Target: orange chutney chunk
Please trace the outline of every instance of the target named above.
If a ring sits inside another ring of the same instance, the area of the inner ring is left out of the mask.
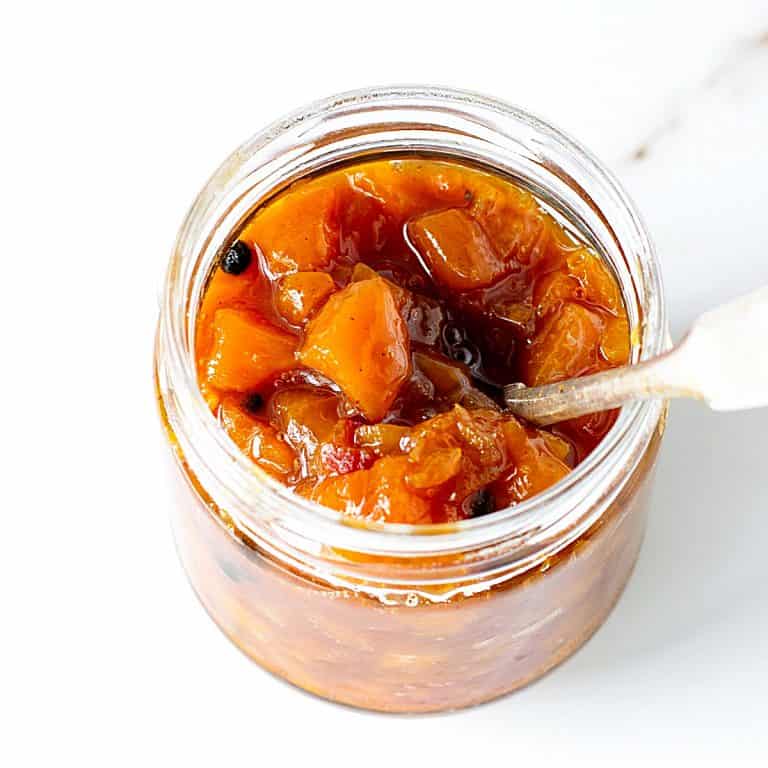
[[[447,287],[464,290],[487,286],[496,280],[504,272],[505,264],[497,255],[492,244],[479,223],[462,209],[449,209],[416,218],[408,224],[408,233],[416,247],[426,260],[435,279]]]
[[[293,474],[296,456],[288,445],[282,440],[278,432],[270,424],[258,419],[249,413],[238,400],[228,396],[221,404],[219,414],[221,424],[238,447],[258,464],[263,469],[279,479],[287,479]]]
[[[580,305],[568,302],[564,304],[543,325],[533,338],[524,356],[523,369],[525,383],[531,387],[593,372],[597,367],[599,350],[604,328],[604,321],[599,315]]]
[[[406,457],[386,457],[378,460],[371,469],[357,471],[324,480],[310,494],[311,499],[332,508],[358,518],[395,523],[423,524],[433,522],[429,502],[414,493],[404,479],[408,464]]]
[[[329,185],[298,188],[265,207],[253,217],[242,232],[240,239],[248,244],[256,247],[266,260],[269,271],[276,276],[299,271],[315,270],[328,265],[335,254],[336,244],[336,213],[337,187]]]
[[[332,278],[329,274],[321,272],[303,272],[287,275],[280,280],[277,295],[277,306],[280,313],[285,320],[294,325],[302,325],[313,313],[336,289]]]
[[[253,211],[212,272],[197,315],[196,353],[201,394],[233,442],[263,470],[309,499],[359,520],[417,524],[455,522],[521,503],[559,482],[593,450],[614,423],[616,412],[597,413],[540,430],[504,412],[502,390],[507,383],[544,384],[625,364],[630,360],[630,324],[617,276],[588,242],[556,220],[531,192],[506,178],[451,160],[415,156],[356,163],[301,180]]]
[[[567,443],[547,433],[524,425],[513,418],[504,423],[503,430],[510,461],[502,476],[495,480],[492,487],[495,499],[504,507],[524,500],[547,488],[568,474],[570,467],[565,461],[570,453]]]
[[[295,366],[297,338],[273,326],[254,314],[234,309],[221,309],[215,313],[212,324],[214,335],[213,350],[206,367],[208,383],[218,389],[244,392],[258,388],[273,377]]]
[[[408,335],[391,290],[385,280],[377,278],[352,283],[331,297],[310,324],[299,352],[301,362],[330,378],[369,421],[377,421],[383,418],[408,375],[410,364]]]

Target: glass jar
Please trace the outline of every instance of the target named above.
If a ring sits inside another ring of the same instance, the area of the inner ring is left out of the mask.
[[[554,214],[576,228],[612,266],[620,282],[630,318],[633,362],[659,354],[665,348],[666,322],[658,263],[644,226],[619,184],[588,151],[548,124],[516,108],[473,93],[422,87],[361,90],[314,103],[261,131],[228,158],[202,190],[181,228],[167,274],[156,344],[156,383],[160,412],[177,465],[178,499],[172,515],[179,554],[195,591],[214,620],[239,648],[268,670],[319,696],[369,709],[401,712],[434,711],[480,703],[525,685],[568,657],[601,625],[621,593],[636,560],[644,531],[651,474],[664,426],[666,405],[658,401],[638,402],[623,408],[612,430],[591,455],[568,476],[540,495],[495,514],[448,525],[415,526],[345,521],[338,513],[303,499],[264,474],[232,444],[204,402],[196,382],[193,345],[196,315],[206,280],[218,254],[253,209],[297,179],[341,163],[406,152],[460,158],[509,177],[532,191]]]

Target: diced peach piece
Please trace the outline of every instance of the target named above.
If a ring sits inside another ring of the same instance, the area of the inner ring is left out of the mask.
[[[366,264],[362,262],[357,262],[352,270],[351,277],[351,282],[361,282],[361,281],[379,277],[379,275],[376,271]]]
[[[220,309],[215,313],[212,326],[214,335],[213,350],[206,366],[207,382],[220,390],[245,392],[255,390],[277,375],[296,366],[295,353],[298,343],[296,337],[268,323],[254,313],[232,309]]]
[[[271,400],[272,421],[300,457],[304,474],[318,474],[318,467],[311,465],[321,445],[332,441],[339,419],[338,410],[339,398],[333,393],[304,388],[297,388],[279,391]]]
[[[269,424],[256,418],[245,410],[236,399],[230,396],[224,399],[219,410],[220,422],[230,437],[243,452],[250,457],[263,469],[277,478],[285,481],[293,472],[296,458],[289,446],[281,440],[276,430]]]
[[[288,436],[299,441],[324,442],[330,439],[339,420],[338,410],[339,398],[332,392],[306,387],[298,387],[294,389],[283,389],[273,397],[271,405],[277,427]]]
[[[323,480],[310,492],[309,497],[315,501],[350,516],[377,521],[396,523],[423,524],[432,522],[431,506],[429,502],[412,492],[405,482],[404,477],[408,464],[405,456],[391,456],[379,459],[371,468],[352,472]]]
[[[580,305],[568,302],[562,305],[559,311],[550,317],[536,334],[528,347],[524,351],[522,362],[523,379],[530,387],[554,382],[586,373],[598,364],[598,357],[604,323],[600,316]]]
[[[365,256],[371,257],[382,251],[389,241],[399,236],[400,226],[389,200],[383,199],[356,183],[356,174],[347,177],[348,184],[340,190],[338,212],[338,247],[341,258],[348,263],[355,263]]]
[[[539,436],[544,442],[549,453],[550,453],[563,462],[569,464],[573,454],[573,448],[566,440],[551,433],[543,430],[538,431]]]
[[[216,270],[206,289],[201,306],[200,320],[204,320],[212,315],[219,309],[226,306],[234,306],[252,293],[254,284],[262,279],[258,272],[257,262],[254,258],[251,263],[243,273],[237,275],[229,274],[220,269]]]
[[[484,179],[476,184],[474,188],[475,195],[470,210],[473,217],[479,222],[502,259],[523,264],[531,264],[542,255],[554,229],[552,220],[540,208],[535,198],[526,190],[491,179]]]
[[[429,502],[413,493],[404,478],[408,467],[408,459],[404,456],[392,456],[379,459],[370,470],[371,476],[368,499],[365,510],[367,516],[371,519],[397,523],[420,524],[433,522]]]
[[[372,453],[359,447],[335,443],[324,443],[320,449],[320,470],[317,474],[322,476],[333,475],[340,475],[368,468],[375,459]]]
[[[321,183],[308,183],[297,187],[272,202],[254,216],[240,235],[240,239],[259,248],[266,260],[270,272],[276,277],[298,271],[314,271],[329,266],[335,257],[338,247],[337,196],[342,176],[335,180],[330,178],[323,179]]]
[[[300,488],[307,497],[322,505],[353,517],[360,517],[364,516],[363,508],[368,496],[368,492],[370,484],[370,470],[365,469],[326,478],[307,490]]]
[[[302,325],[314,312],[336,289],[333,280],[329,274],[322,272],[300,272],[284,276],[280,281],[277,296],[277,308],[283,318],[293,325]]]
[[[619,318],[625,314],[621,293],[615,279],[608,268],[594,252],[584,246],[566,252],[564,256],[565,260],[560,269],[546,274],[537,281],[533,293],[534,303],[538,306],[539,315],[544,315],[566,301],[585,302]]]
[[[458,207],[466,204],[472,199],[472,191],[470,187],[470,175],[463,169],[439,162],[429,162],[422,172],[414,174],[414,180],[423,190],[422,194],[435,200],[436,205],[430,207]]]
[[[537,281],[534,288],[533,300],[538,312],[539,316],[543,316],[556,309],[565,302],[572,301],[577,301],[584,298],[584,291],[577,279],[557,270],[544,276]]]
[[[223,308],[256,309],[271,300],[272,286],[266,276],[259,271],[258,259],[254,258],[244,272],[236,275],[227,273],[220,269],[216,269],[208,282],[201,303],[197,321],[196,349],[198,357],[208,357],[212,346],[213,334],[211,324],[216,311]]]
[[[515,419],[511,418],[504,423],[503,428],[510,465],[503,475],[491,485],[491,490],[498,509],[517,503],[546,489],[569,473],[570,467],[551,449],[556,446],[548,438],[553,437],[531,427],[527,428]],[[557,446],[556,450],[562,450],[562,446]]]
[[[406,481],[411,487],[421,490],[440,486],[452,479],[460,472],[462,463],[462,450],[457,446],[436,451],[424,457],[421,463],[416,468],[410,469],[406,475]]]
[[[624,365],[629,361],[630,347],[630,337],[628,320],[622,312],[619,317],[607,319],[600,350],[607,362],[612,366]]]
[[[450,209],[417,217],[407,224],[408,236],[424,260],[435,280],[446,287],[460,291],[465,291],[487,286],[496,281],[505,271],[505,264],[498,256],[490,240],[478,222],[462,209]]]
[[[399,453],[403,453],[403,441],[410,433],[410,428],[398,425],[380,423],[371,425],[362,425],[357,428],[354,434],[355,445],[368,449],[379,456]]]
[[[410,476],[417,473],[424,473],[424,477],[437,474],[433,466],[433,457],[438,453],[449,468],[441,483],[453,478],[452,490],[458,503],[496,478],[506,465],[506,458],[504,437],[501,431],[502,417],[497,411],[478,409],[469,412],[460,406],[455,406],[453,410],[425,421],[413,428],[408,440],[409,450],[408,457]],[[454,472],[454,463],[457,459],[461,463]]]
[[[456,207],[466,203],[469,192],[466,172],[448,164],[411,160],[397,161],[369,164],[362,170],[349,175],[350,182],[356,188],[374,197],[386,206],[386,210],[401,220],[421,211],[439,208]]]
[[[401,314],[406,324],[411,341],[431,346],[439,340],[441,328],[445,321],[445,311],[440,302],[433,298],[418,293],[414,293],[383,276],[392,292]],[[358,262],[352,271],[351,280],[355,282],[379,276],[377,272],[364,263]]]
[[[393,216],[400,218],[405,214],[408,198],[404,191],[403,184],[410,177],[403,172],[402,168],[394,163],[377,163],[368,165],[363,169],[347,174],[347,180],[350,187],[386,206]]]
[[[620,290],[617,282],[608,268],[598,256],[585,247],[581,247],[567,254],[566,259],[567,268],[570,274],[577,278],[580,282],[587,300],[609,312],[616,314],[623,310],[623,304]]]
[[[330,297],[308,325],[304,341],[299,351],[299,359],[306,365],[315,369],[335,382],[355,407],[370,421],[379,421],[383,418],[409,374],[410,364],[408,335],[391,290],[383,279],[377,278],[353,283]]]
[[[608,432],[614,424],[619,411],[614,409],[582,416],[559,423],[556,429],[572,441],[575,451],[575,456],[577,463],[581,461],[592,451]]]
[[[358,262],[354,267],[351,274],[351,282],[359,282],[374,278],[378,278],[385,281],[391,292],[400,310],[402,310],[411,297],[410,292],[390,280],[379,275],[374,269],[362,262]]]

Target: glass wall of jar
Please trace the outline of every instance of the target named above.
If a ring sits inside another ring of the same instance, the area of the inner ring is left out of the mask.
[[[197,385],[194,356],[195,317],[207,279],[220,252],[255,208],[300,178],[347,162],[404,153],[458,158],[503,175],[532,191],[552,212],[594,246],[613,269],[621,285],[630,318],[633,362],[656,355],[666,347],[667,331],[658,262],[643,225],[620,186],[589,152],[548,124],[520,110],[473,93],[422,87],[404,87],[361,91],[334,97],[300,110],[259,133],[229,157],[198,196],[179,233],[167,276],[156,343],[155,371],[160,412],[174,457],[178,494],[172,517],[180,557],[201,602],[230,639],[259,664],[302,688],[339,702],[385,711],[435,711],[483,702],[531,682],[572,653],[600,626],[621,593],[636,559],[644,531],[652,469],[664,427],[666,405],[654,400],[624,407],[607,437],[581,465],[550,489],[516,506],[482,517],[448,525],[412,526],[348,521],[335,512],[305,500],[265,475],[231,443],[204,402]]]

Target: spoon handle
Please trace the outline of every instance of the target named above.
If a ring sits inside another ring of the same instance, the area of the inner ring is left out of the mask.
[[[638,365],[618,368],[583,377],[532,388],[506,386],[504,394],[507,407],[514,414],[534,424],[542,426],[588,414],[619,407],[630,401],[658,397],[691,397],[702,399],[702,395],[694,390],[677,383],[675,373],[678,366],[677,348],[668,353]]]
[[[640,364],[612,369],[597,374],[532,388],[508,385],[504,392],[506,404],[512,413],[542,426],[578,416],[618,407],[630,401],[653,398],[689,397],[706,401],[714,410],[738,410],[768,405],[768,286],[704,314],[698,319],[682,342],[668,352]]]

